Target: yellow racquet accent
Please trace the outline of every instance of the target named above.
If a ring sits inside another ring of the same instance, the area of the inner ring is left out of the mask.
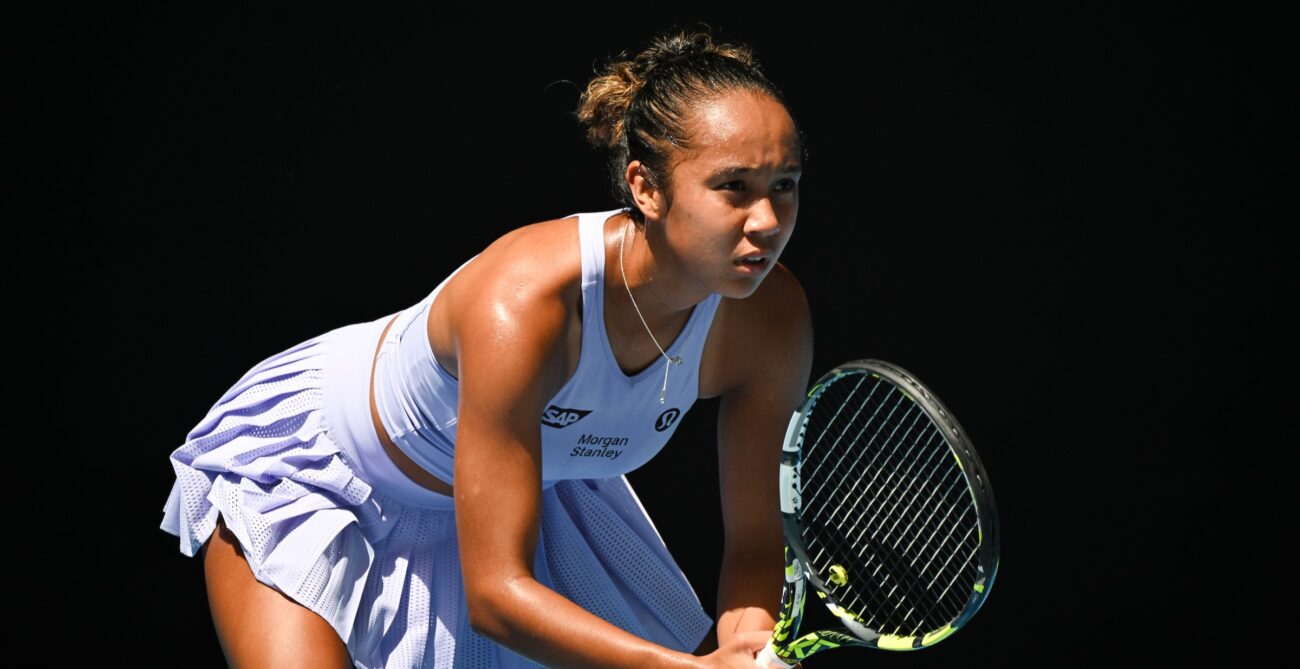
[[[922,639],[922,645],[927,646],[937,642],[948,636],[956,630],[950,625],[925,635]]]
[[[877,646],[883,649],[894,650],[907,650],[913,648],[913,643],[916,637],[910,636],[905,637],[885,634],[880,636],[877,641]]]

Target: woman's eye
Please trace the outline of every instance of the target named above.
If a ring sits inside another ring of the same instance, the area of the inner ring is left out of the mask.
[[[744,190],[745,185],[745,181],[733,181],[720,184],[719,188],[726,190]],[[777,190],[782,191],[790,191],[796,188],[798,182],[788,179],[778,183]]]

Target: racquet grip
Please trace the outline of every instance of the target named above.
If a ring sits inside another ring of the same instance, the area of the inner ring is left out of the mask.
[[[773,645],[769,642],[756,657],[756,666],[768,669],[791,669],[797,665],[794,664],[787,664],[778,657],[773,650]]]

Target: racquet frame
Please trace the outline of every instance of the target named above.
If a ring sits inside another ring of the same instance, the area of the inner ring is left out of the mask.
[[[843,364],[826,373],[812,388],[791,418],[784,442],[780,468],[780,502],[785,540],[785,580],[777,622],[771,639],[758,658],[758,666],[789,667],[815,653],[842,646],[858,646],[900,651],[926,648],[947,637],[966,623],[983,605],[996,574],[1000,540],[995,503],[983,465],[956,419],[937,397],[913,375],[895,364],[876,359],[862,359]],[[844,609],[814,571],[807,567],[810,561],[803,540],[800,469],[807,418],[823,392],[842,377],[857,374],[872,374],[894,384],[923,409],[942,433],[967,480],[979,518],[978,578],[961,614],[946,627],[918,636],[899,636],[881,633],[866,626],[851,612]],[[818,630],[797,638],[809,585],[844,627],[840,630]]]

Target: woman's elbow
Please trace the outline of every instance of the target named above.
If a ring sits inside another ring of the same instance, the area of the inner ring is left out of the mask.
[[[477,633],[502,644],[508,644],[514,635],[521,616],[528,610],[528,597],[527,586],[534,582],[529,576],[517,576],[510,578],[496,577],[485,583],[480,581],[478,585],[472,585],[466,580],[466,594],[468,626]]]
[[[503,607],[496,600],[500,598],[500,593],[488,588],[470,588],[467,583],[466,595],[468,622],[469,627],[477,633],[496,641],[504,637],[506,632],[504,622],[499,613]]]

